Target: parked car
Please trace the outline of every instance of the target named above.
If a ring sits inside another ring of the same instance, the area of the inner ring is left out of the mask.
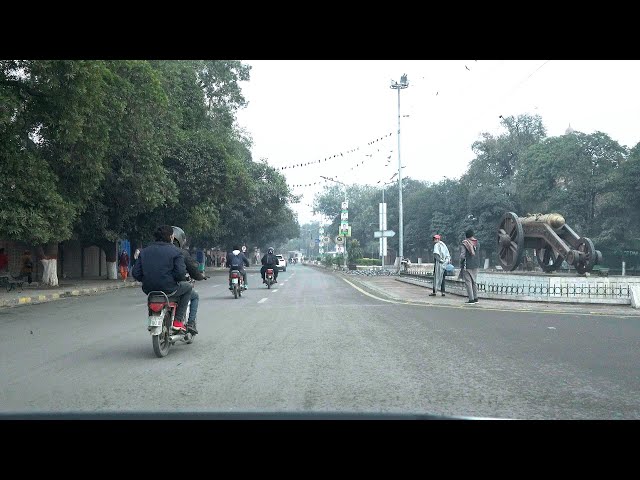
[[[280,254],[276,254],[276,258],[277,257],[279,262],[278,267],[279,271],[281,271],[286,272],[287,262],[287,260]]]

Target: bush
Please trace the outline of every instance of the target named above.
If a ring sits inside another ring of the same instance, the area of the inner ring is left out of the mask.
[[[380,259],[362,258],[354,262],[359,265],[364,266],[381,266],[381,261]]]

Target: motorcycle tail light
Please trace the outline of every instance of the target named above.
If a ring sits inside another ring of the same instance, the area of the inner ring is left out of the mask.
[[[163,303],[150,303],[149,305],[149,309],[154,312],[157,313],[161,311],[165,304]]]

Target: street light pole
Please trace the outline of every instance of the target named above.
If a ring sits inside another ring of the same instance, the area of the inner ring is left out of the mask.
[[[399,196],[399,261],[402,262],[403,258],[403,216],[402,193],[402,181],[400,147],[400,121],[401,117],[400,112],[400,90],[408,87],[407,75],[403,73],[400,83],[392,81],[391,88],[397,90],[398,94],[398,174]]]

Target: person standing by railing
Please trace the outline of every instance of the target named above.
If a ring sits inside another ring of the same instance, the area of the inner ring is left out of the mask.
[[[460,247],[460,261],[461,275],[464,280],[468,295],[468,299],[467,303],[472,304],[478,302],[477,276],[480,263],[479,256],[479,241],[474,237],[474,233],[472,229],[468,229],[465,233],[465,237]]]

